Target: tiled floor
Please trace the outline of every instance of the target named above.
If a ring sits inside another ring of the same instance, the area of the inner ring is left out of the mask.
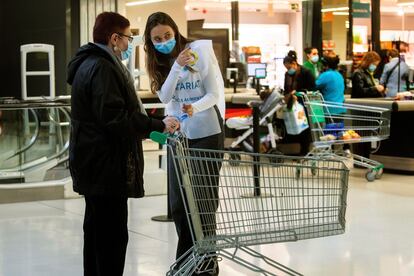
[[[377,276],[414,275],[414,176],[404,176],[386,173],[381,180],[368,184],[363,177],[365,171],[354,169],[351,176],[348,196],[347,227],[345,235],[288,243],[260,246],[256,248],[260,252],[306,275],[334,275]],[[0,276],[37,276],[50,275],[67,276],[82,275],[82,224],[84,204],[83,199],[61,200],[0,205]],[[130,211],[129,223],[130,235],[124,275],[145,275],[149,276],[164,275],[173,261],[176,241],[175,229],[172,223],[153,222],[150,217],[166,213],[166,196],[156,196],[129,201]],[[258,275],[224,259],[220,264],[220,275]]]

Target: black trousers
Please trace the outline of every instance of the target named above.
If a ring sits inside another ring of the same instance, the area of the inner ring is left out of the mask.
[[[185,209],[180,190],[178,177],[175,170],[171,154],[169,151],[168,160],[168,174],[169,196],[169,203],[171,208],[171,212],[175,225],[178,237],[178,242],[176,254],[177,259],[181,256],[193,246],[193,243],[190,228],[186,214]],[[224,133],[222,133],[198,139],[189,140],[189,148],[195,148],[220,150],[224,150]],[[205,179],[205,182],[211,183],[215,183],[216,188],[211,186],[205,189],[209,191],[202,191],[206,194],[210,194],[214,198],[218,198],[218,183],[221,164],[216,164],[207,163],[203,164],[197,164],[197,166],[205,166],[207,171],[209,171],[211,175],[210,179]],[[215,206],[215,210],[203,210],[207,213],[211,213],[209,215],[200,215],[201,222],[204,226],[206,221],[211,222],[215,219],[215,215],[211,215],[212,212],[216,212],[217,206]],[[210,225],[207,229],[203,229],[205,235],[213,235],[215,232],[215,226]],[[214,207],[210,201],[209,208]],[[201,183],[200,178],[196,182]],[[198,203],[202,204],[204,203],[200,202]]]
[[[127,218],[128,214],[127,203],[127,197],[121,197],[117,198],[111,197],[85,196],[86,205],[83,229],[84,229],[84,248],[83,252],[84,262],[84,276],[121,276],[123,273],[128,239]]]

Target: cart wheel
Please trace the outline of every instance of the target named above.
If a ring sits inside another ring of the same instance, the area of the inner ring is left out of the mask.
[[[375,178],[378,179],[380,179],[381,178],[383,173],[383,169],[382,168],[377,171],[376,172]]]
[[[240,154],[236,153],[231,153],[229,157],[229,164],[232,166],[239,166],[240,164],[241,157]]]
[[[282,163],[284,162],[284,158],[282,157],[284,154],[276,149],[272,149],[267,152],[267,153],[273,155],[279,155],[277,156],[273,156],[269,157],[269,162],[277,164]]]
[[[376,174],[378,174],[374,171],[372,170],[367,172],[366,173],[366,178],[369,182],[373,182],[376,178]]]

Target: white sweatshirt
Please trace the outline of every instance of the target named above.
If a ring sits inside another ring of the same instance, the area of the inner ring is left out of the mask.
[[[198,53],[198,59],[195,65],[191,66],[196,72],[192,73],[186,68],[181,66],[175,61],[166,80],[162,86],[160,91],[157,92],[161,102],[167,104],[166,109],[167,115],[180,117],[183,114],[182,109],[183,104],[192,104],[193,110],[193,116],[186,119],[181,123],[181,129],[189,139],[195,139],[217,134],[221,132],[221,128],[214,105],[218,107],[220,115],[223,120],[225,112],[224,85],[216,57],[213,50],[212,41],[208,40],[200,40],[192,42],[189,46],[192,51]]]

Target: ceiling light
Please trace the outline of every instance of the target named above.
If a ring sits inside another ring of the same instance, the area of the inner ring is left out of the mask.
[[[167,0],[141,0],[143,1],[138,1],[128,2],[124,5],[128,6],[132,6],[148,4],[160,2],[163,2]]]
[[[397,3],[397,6],[410,6],[414,5],[414,2],[404,2],[400,3]]]
[[[349,9],[349,7],[338,7],[336,8],[331,8],[321,9],[321,12],[328,12],[343,11],[348,11]]]
[[[343,15],[347,16],[350,14],[347,12],[333,12],[333,15],[339,15],[343,16]]]

